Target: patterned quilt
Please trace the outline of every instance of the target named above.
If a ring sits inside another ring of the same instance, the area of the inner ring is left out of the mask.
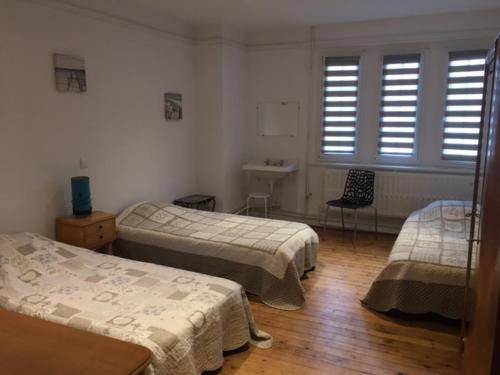
[[[433,264],[438,265],[465,268],[467,260],[468,241],[470,228],[470,220],[467,215],[471,213],[473,203],[465,201],[436,201],[424,208],[411,214],[407,219],[389,257],[389,262],[402,261],[406,260]],[[476,264],[475,253],[474,251],[472,264]]]
[[[299,280],[305,271],[315,266],[319,242],[317,234],[307,225],[298,223],[195,210],[158,202],[144,202],[132,206],[124,211],[117,219],[119,239],[117,249],[119,255],[228,278],[243,285],[246,290],[259,296],[266,303],[274,307],[284,309],[298,309],[304,302],[303,289]]]
[[[433,312],[449,318],[458,319],[462,317],[466,269],[468,254],[468,244],[470,225],[471,202],[457,201],[436,201],[424,208],[414,212],[407,218],[389,256],[389,263],[374,282],[362,303],[380,312],[395,309],[411,313],[422,313]],[[477,264],[477,249],[474,247],[472,254],[472,268],[475,269]]]
[[[223,351],[236,349],[249,342],[261,347],[270,347],[272,338],[256,328],[246,297],[240,285],[230,281],[196,273],[128,260],[58,243],[36,234],[21,233],[10,235],[0,235],[0,307],[47,320],[142,345],[150,349],[153,354],[153,363],[147,368],[147,374],[195,374],[219,368],[223,362]]]

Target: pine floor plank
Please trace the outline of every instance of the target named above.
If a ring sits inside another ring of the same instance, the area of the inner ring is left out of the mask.
[[[318,264],[315,271],[308,273],[302,284],[306,290],[306,305],[298,311],[282,311],[265,306],[254,297],[249,297],[258,327],[274,336],[274,347],[267,350],[252,348],[244,352],[227,356],[221,374],[230,375],[258,374],[283,375],[321,374],[344,375],[367,374],[421,375],[429,374],[452,375],[460,374],[461,359],[458,323],[432,316],[410,316],[402,314],[378,314],[363,307],[359,301],[364,297],[374,279],[383,268],[395,239],[393,235],[379,235],[377,239],[370,233],[359,233],[356,249],[352,246],[350,233],[333,230],[316,229],[321,238]]]

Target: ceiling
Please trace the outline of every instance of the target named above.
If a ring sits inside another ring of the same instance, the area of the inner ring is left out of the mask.
[[[159,17],[165,17],[187,23],[191,25],[225,25],[244,31],[325,24],[342,22],[372,20],[395,17],[420,15],[500,8],[500,0],[58,0],[58,1],[123,17],[133,19],[140,18],[144,21],[148,16],[158,21]]]

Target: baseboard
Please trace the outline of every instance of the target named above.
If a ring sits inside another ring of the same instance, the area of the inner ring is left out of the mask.
[[[323,227],[324,223],[324,218],[319,216],[303,214],[279,209],[273,209],[271,215],[271,219],[300,222],[315,227]],[[378,229],[379,233],[397,234],[400,232],[402,224],[404,223],[405,218],[379,216],[378,221]],[[360,213],[358,219],[358,224],[357,228],[361,231],[374,232],[374,219],[372,214]],[[340,217],[332,211],[328,218],[328,228],[342,229]],[[346,229],[350,229],[352,227],[353,219],[352,215],[346,212],[345,217],[345,223]],[[244,206],[231,211],[229,213],[240,215],[242,214],[246,214],[246,207]],[[254,209],[251,215],[254,215],[258,212]]]
[[[308,216],[301,214],[280,210],[275,210],[272,217],[273,219],[293,221],[296,221],[304,223],[314,227],[324,227],[324,218],[319,216]],[[378,221],[378,232],[383,233],[398,234],[404,221],[404,218],[382,217],[379,216]],[[360,214],[359,213],[357,229],[361,231],[371,232],[375,232],[374,223],[374,219],[372,215]],[[342,229],[341,219],[334,214],[330,214],[327,223],[327,227],[329,228]],[[353,222],[353,216],[348,214],[345,217],[345,225],[346,229],[352,228]]]

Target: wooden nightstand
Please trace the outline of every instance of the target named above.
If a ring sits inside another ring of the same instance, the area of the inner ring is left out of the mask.
[[[73,216],[63,217],[56,219],[56,240],[68,244],[93,250],[104,248],[108,254],[112,254],[112,243],[116,238],[116,232],[115,215],[99,211],[95,211],[89,216],[81,218]]]

